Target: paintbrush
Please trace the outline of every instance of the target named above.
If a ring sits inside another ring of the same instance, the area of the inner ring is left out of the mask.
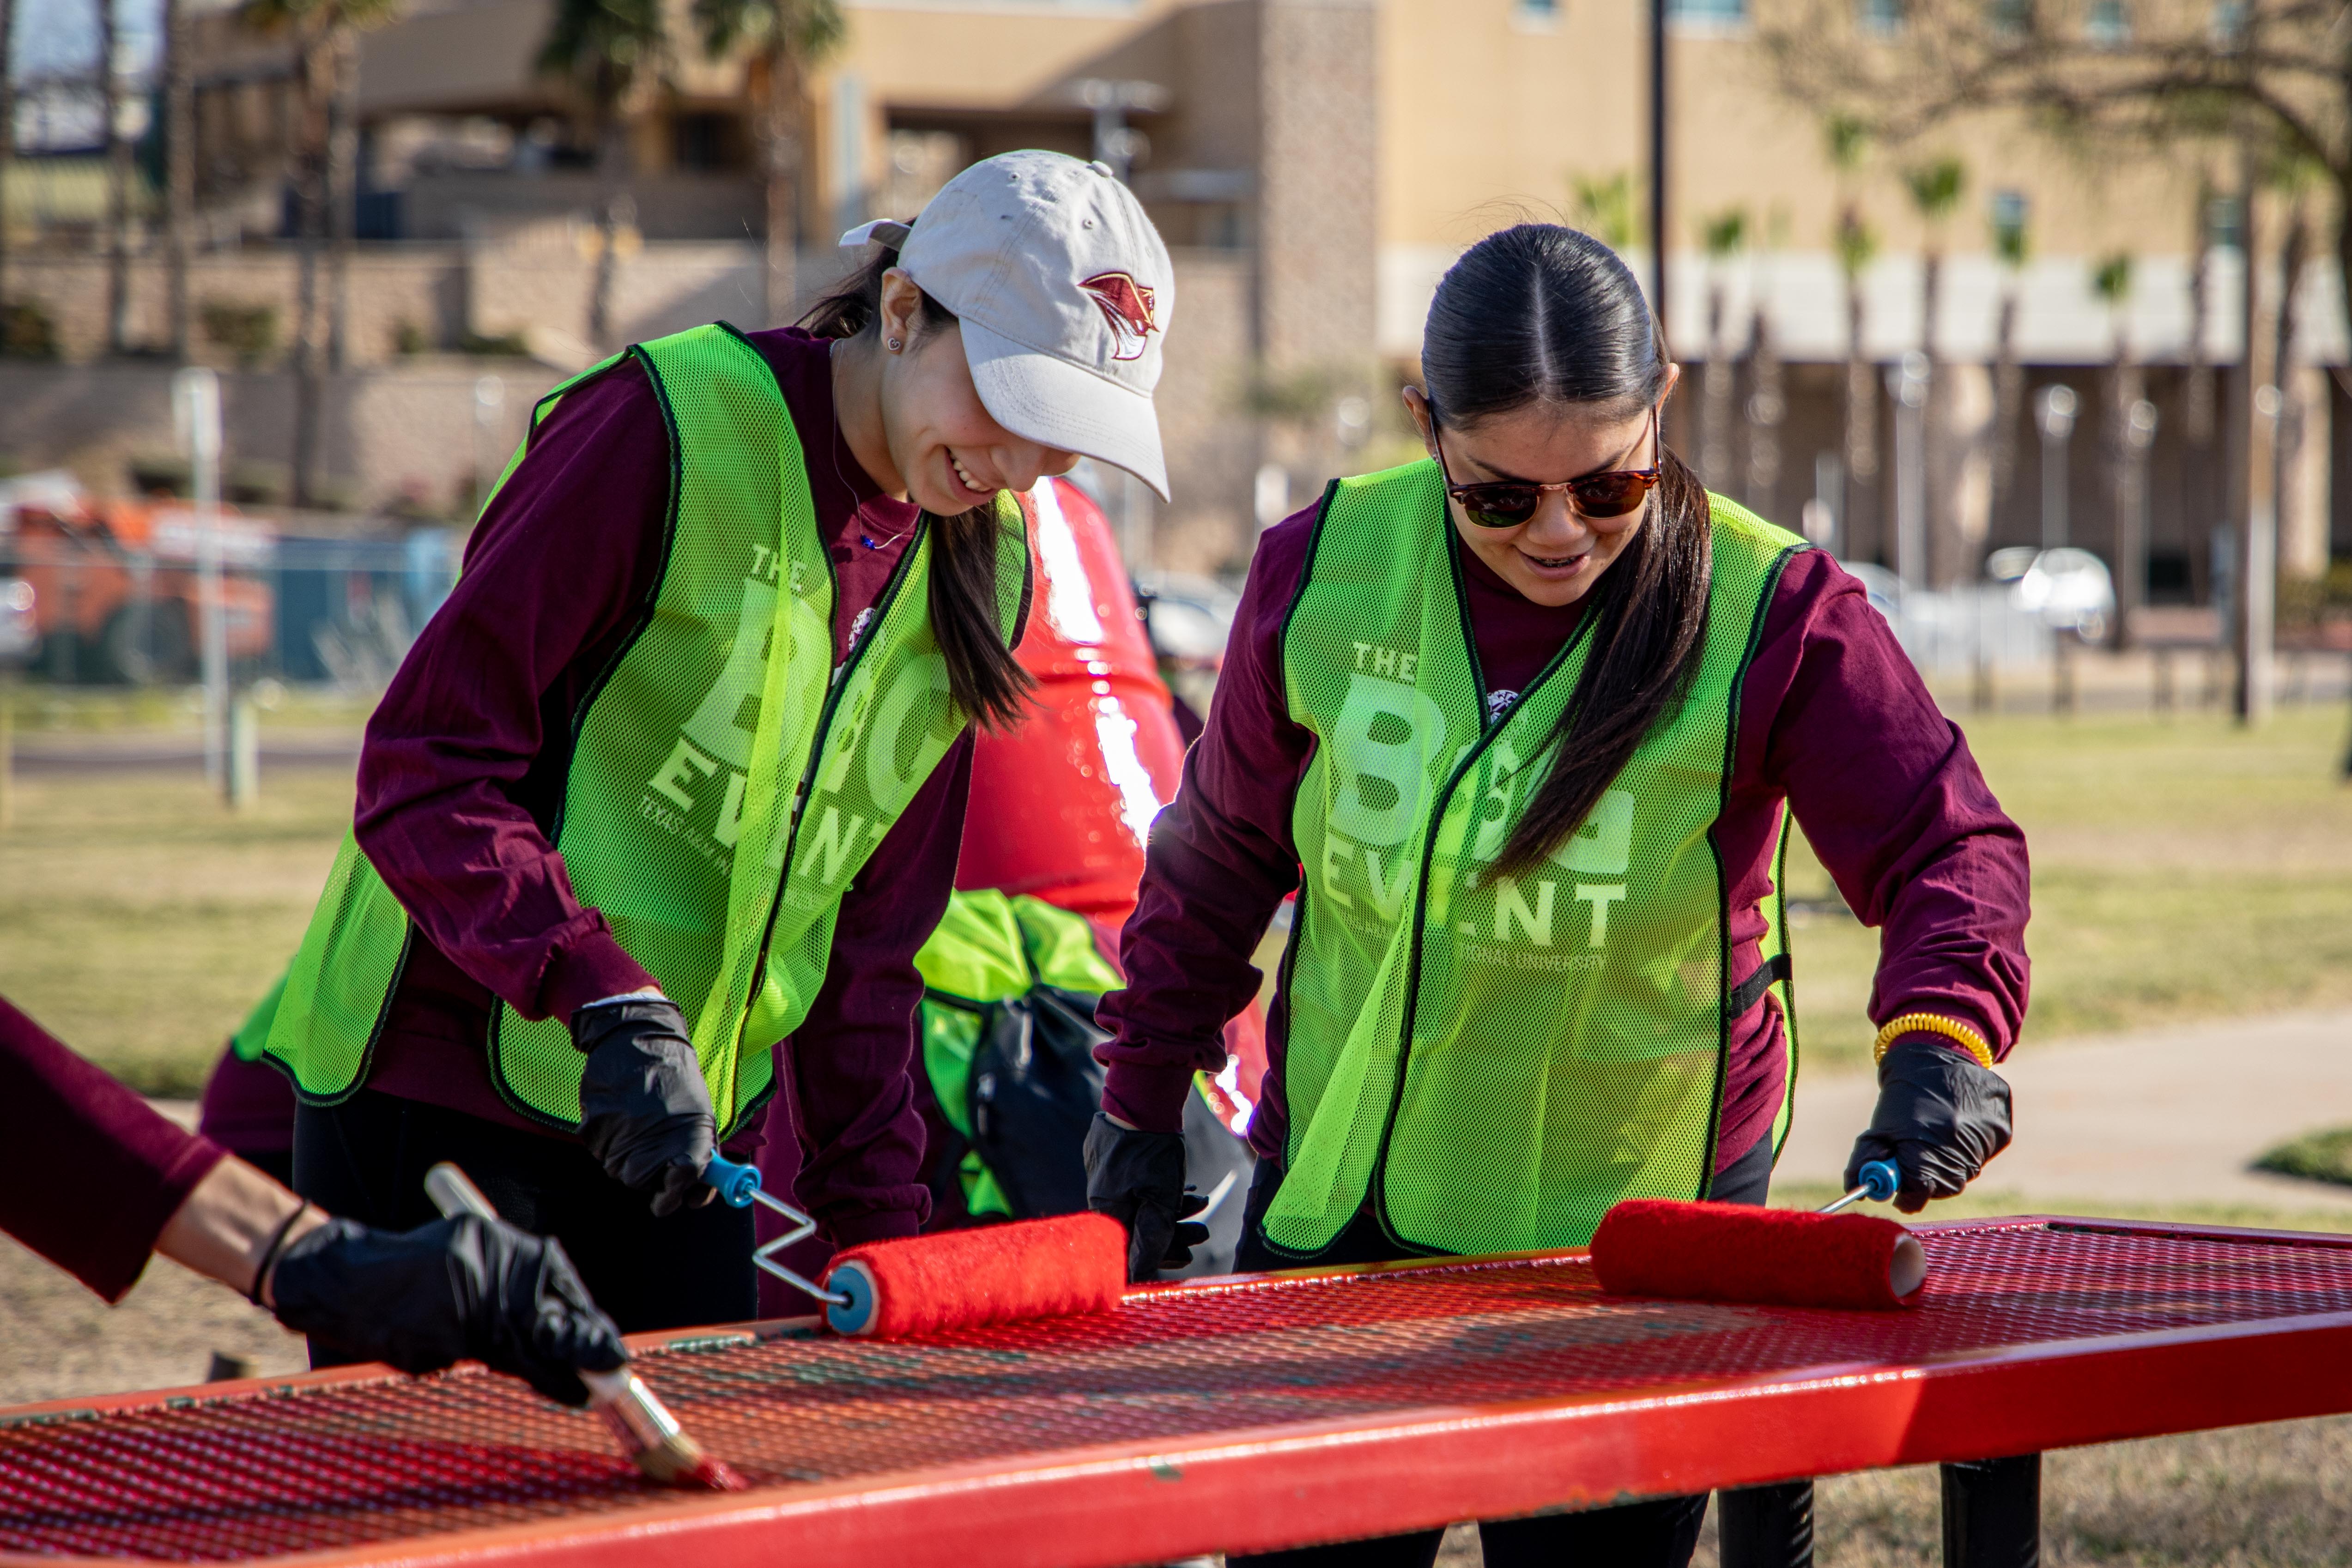
[[[591,1404],[645,1476],[665,1485],[718,1490],[741,1490],[747,1483],[726,1465],[708,1456],[640,1378],[625,1366],[607,1371],[582,1369],[579,1374],[590,1391]],[[499,1218],[493,1206],[456,1165],[444,1161],[430,1167],[425,1178],[425,1189],[446,1218],[467,1213],[489,1221]]]

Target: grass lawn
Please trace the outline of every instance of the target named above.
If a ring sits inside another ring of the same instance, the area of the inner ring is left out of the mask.
[[[2352,790],[2337,776],[2347,728],[2344,711],[2332,707],[2284,709],[2270,726],[2249,736],[2211,716],[2084,718],[2063,722],[2038,716],[1968,718],[1964,727],[1993,790],[2025,831],[2033,862],[2032,995],[2026,1038],[2045,1040],[2177,1020],[2352,1001]],[[1800,915],[1793,936],[1801,1034],[1807,1064],[1834,1069],[1862,1064],[1873,1032],[1864,1017],[1878,938],[1843,912],[1826,873],[1800,843],[1790,849],[1790,894],[1824,911]]]
[[[192,771],[19,776],[14,828],[0,833],[0,993],[99,1063],[150,1094],[193,1096],[229,1033],[268,987],[296,948],[352,810],[352,779],[340,768],[309,767],[265,772],[260,803],[248,814],[231,814]]]

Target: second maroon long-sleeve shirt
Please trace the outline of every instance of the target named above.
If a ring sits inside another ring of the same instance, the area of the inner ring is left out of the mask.
[[[457,588],[423,632],[369,725],[360,768],[356,841],[418,927],[373,1062],[369,1088],[520,1127],[535,1127],[501,1100],[488,1074],[486,1029],[494,995],[525,1017],[566,1019],[580,1006],[655,983],[615,940],[601,912],[580,904],[549,831],[561,803],[577,709],[625,643],[656,584],[672,463],[664,419],[644,371],[627,361],[562,399],[531,435],[525,456],[476,527]],[[919,1174],[923,1135],[908,1075],[921,983],[911,958],[945,911],[961,840],[971,753],[969,735],[959,740],[879,845],[843,900],[825,979],[803,1024],[779,1051],[780,1087],[765,1132],[802,1149],[799,1197],[840,1244],[914,1233],[929,1205]],[[750,335],[774,373],[801,440],[820,535],[827,540],[836,578],[835,657],[845,654],[902,555],[919,509],[881,495],[852,455],[834,416],[828,344],[793,329]],[[730,1145],[739,1155],[761,1141],[755,1132]]]
[[[2000,1055],[2013,1043],[2027,1004],[2029,880],[2024,838],[1991,796],[1958,728],[1940,713],[1860,583],[1822,551],[1799,553],[1781,574],[1742,685],[1726,807],[1713,831],[1724,871],[1733,977],[1757,968],[1784,800],[1853,910],[1882,932],[1882,955],[1869,1011],[1875,1021],[1915,1009],[1949,1015],[1979,1030]],[[1204,735],[1189,754],[1181,794],[1153,825],[1139,907],[1122,936],[1128,988],[1105,998],[1106,1109],[1141,1128],[1176,1131],[1191,1072],[1220,1062],[1219,1028],[1255,993],[1261,977],[1250,956],[1274,910],[1299,878],[1291,813],[1314,737],[1288,714],[1281,660],[1284,626],[1310,553],[1313,508],[1266,532],[1249,573]],[[1479,664],[1501,703],[1538,674],[1575,629],[1583,606],[1536,606],[1457,545]],[[1726,1169],[1769,1130],[1786,1086],[1779,1003],[1767,996],[1731,1024],[1716,1168]],[[1268,1019],[1269,1071],[1250,1140],[1261,1155],[1283,1158],[1288,1117],[1281,1089],[1287,1014],[1278,1000]]]

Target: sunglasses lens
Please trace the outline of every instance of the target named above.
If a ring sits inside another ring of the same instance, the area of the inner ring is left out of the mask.
[[[1508,528],[1522,525],[1535,513],[1540,500],[1540,493],[1532,487],[1514,486],[1465,486],[1461,498],[1473,521],[1489,528]]]
[[[1633,472],[1622,472],[1595,476],[1570,485],[1579,510],[1591,517],[1614,517],[1627,515],[1640,507],[1651,486],[1650,476]]]

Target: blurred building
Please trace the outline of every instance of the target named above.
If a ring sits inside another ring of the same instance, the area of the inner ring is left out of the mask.
[[[1113,497],[1163,566],[1234,570],[1263,522],[1310,499],[1330,474],[1412,455],[1393,409],[1434,283],[1465,244],[1521,215],[1614,228],[1635,265],[1646,147],[1646,8],[1584,0],[845,0],[848,38],[803,94],[796,222],[804,296],[838,275],[833,235],[867,216],[909,214],[961,166],[1011,147],[1048,146],[1122,167],[1176,253],[1178,297],[1161,398],[1177,501]],[[2042,540],[2054,505],[2067,541],[2113,555],[2120,510],[2144,507],[2147,589],[2158,600],[2209,600],[2222,492],[2209,381],[2189,367],[2235,360],[2242,267],[2183,173],[2158,160],[2095,167],[2058,155],[2014,122],[1971,125],[1937,142],[1969,172],[1957,213],[1925,224],[1889,165],[1835,174],[1813,116],[1776,94],[1741,0],[1673,0],[1672,341],[1692,371],[1675,402],[1674,437],[1713,485],[1858,557],[1896,564],[1900,455],[1916,458],[1927,559],[1906,562],[1921,581],[1968,580],[1992,549]],[[521,345],[552,371],[584,361],[596,215],[605,194],[595,121],[576,90],[536,68],[551,0],[413,0],[403,20],[365,37],[360,52],[361,183],[346,348],[352,374],[391,374],[456,348]],[[756,60],[706,58],[679,0],[669,66],[626,106],[629,212],[614,316],[626,338],[716,318],[758,322],[766,209],[756,130],[767,83]],[[290,49],[216,8],[200,20],[199,202],[218,252],[200,261],[200,295],[281,305],[289,297],[287,153],[297,101]],[[2352,548],[2352,402],[2325,369],[2348,361],[2341,305],[2315,270],[2304,297],[2282,517],[2282,565],[2307,575]],[[1859,453],[1843,425],[1851,313],[1832,234],[1850,204],[1882,242],[1859,287],[1873,409]],[[11,292],[51,291],[71,359],[93,342],[86,256],[75,278],[12,262]],[[1924,347],[1937,361],[1916,442],[1885,372]],[[2135,398],[2152,403],[2158,422],[2133,499],[2116,484]],[[2035,394],[2063,383],[2081,411],[2066,441],[2046,444],[2032,424]],[[2134,256],[2133,286],[2112,308],[2092,287],[2100,259]],[[2011,268],[1994,258],[1996,225],[2026,225],[2029,260]],[[1923,256],[1942,256],[1935,322],[1923,320]],[[1744,243],[1711,256],[1703,239],[1738,211]],[[2004,313],[2016,374],[1995,373]],[[2044,451],[2065,476],[2043,485]]]

